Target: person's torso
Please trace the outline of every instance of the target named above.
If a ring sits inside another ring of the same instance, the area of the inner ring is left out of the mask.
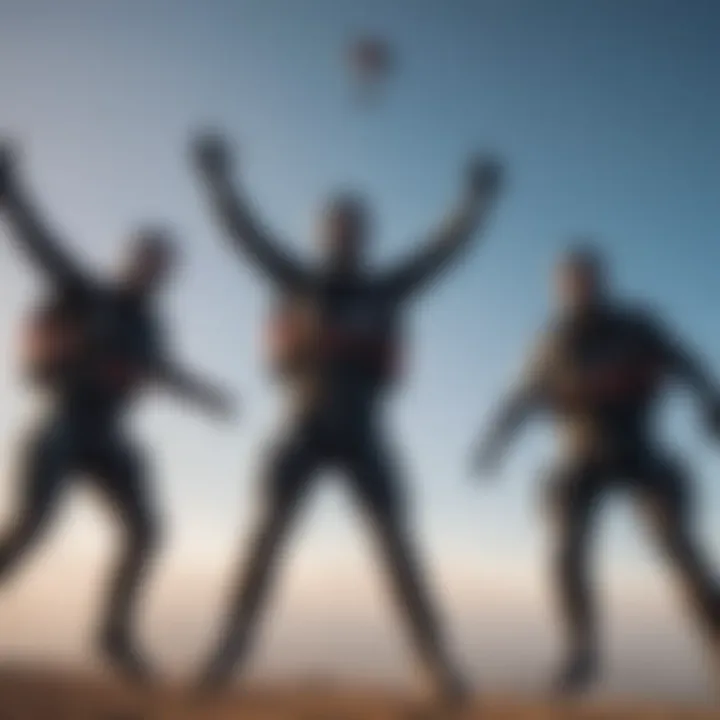
[[[656,337],[644,319],[632,311],[618,308],[605,310],[591,321],[567,321],[559,325],[556,331],[549,383],[550,403],[560,422],[563,439],[572,451],[579,453],[619,453],[645,442],[650,429],[650,413],[662,389],[666,370]]]
[[[113,289],[95,288],[62,290],[34,314],[27,329],[25,351],[26,368],[32,378],[66,404],[112,411],[124,404],[139,386],[157,350],[157,336],[154,322],[143,301]]]
[[[300,406],[319,406],[352,412],[366,406],[371,406],[382,391],[396,379],[399,360],[399,335],[397,306],[388,296],[369,282],[359,280],[354,282],[320,282],[314,292],[301,296],[284,297],[275,311],[270,323],[268,343],[271,365],[289,385]]]

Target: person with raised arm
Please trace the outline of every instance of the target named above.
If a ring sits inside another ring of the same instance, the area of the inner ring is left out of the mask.
[[[48,394],[51,402],[39,425],[26,442],[20,471],[19,504],[12,523],[0,536],[0,583],[4,582],[46,530],[70,475],[81,474],[90,478],[110,502],[124,530],[124,544],[117,569],[111,579],[105,615],[98,635],[102,652],[127,676],[139,680],[150,678],[150,669],[134,643],[131,625],[146,566],[155,549],[159,532],[159,510],[152,497],[145,460],[137,445],[128,438],[123,421],[139,390],[149,384],[157,385],[223,419],[232,412],[232,403],[225,392],[175,363],[167,352],[155,306],[155,296],[175,260],[175,247],[166,230],[154,227],[139,231],[130,244],[128,258],[117,278],[104,280],[88,272],[45,224],[18,178],[16,150],[5,142],[0,147],[0,217],[6,224],[8,238],[41,273],[50,292],[48,300],[35,310],[27,326],[22,349],[28,378]]]
[[[406,617],[424,665],[443,699],[461,698],[464,686],[447,653],[436,614],[427,589],[408,522],[397,459],[384,429],[384,404],[399,367],[399,320],[410,299],[431,288],[433,281],[471,246],[495,205],[502,174],[498,161],[488,157],[473,162],[465,181],[459,208],[425,245],[396,266],[384,271],[370,271],[366,264],[370,228],[367,208],[356,195],[334,197],[326,208],[321,237],[321,261],[314,267],[292,256],[255,217],[249,203],[233,183],[231,149],[217,134],[204,134],[194,145],[195,164],[209,203],[233,248],[271,282],[280,302],[269,331],[270,359],[288,390],[289,422],[266,461],[263,479],[265,505],[233,593],[227,626],[220,646],[204,673],[205,688],[226,683],[236,665],[246,660],[260,612],[266,600],[284,539],[318,471],[329,466],[342,470],[371,521],[387,564],[394,593]]]

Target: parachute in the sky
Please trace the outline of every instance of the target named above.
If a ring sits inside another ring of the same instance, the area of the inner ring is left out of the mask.
[[[377,99],[379,92],[394,70],[396,61],[393,51],[389,43],[381,38],[370,36],[363,36],[354,40],[349,46],[347,62],[349,71],[357,92],[361,100],[365,101]]]

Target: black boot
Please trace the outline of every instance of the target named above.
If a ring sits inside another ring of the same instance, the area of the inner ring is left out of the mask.
[[[577,651],[572,654],[553,681],[553,693],[565,696],[571,696],[581,694],[589,689],[598,677],[599,667],[595,653],[591,651]]]
[[[101,634],[99,643],[101,651],[107,659],[120,673],[133,682],[147,684],[153,680],[153,674],[147,662],[131,640],[129,632],[124,628],[110,626]]]

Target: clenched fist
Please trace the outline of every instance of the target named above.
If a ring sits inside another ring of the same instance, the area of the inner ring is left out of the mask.
[[[17,160],[17,155],[15,147],[8,141],[0,140],[0,203],[13,184],[16,170]]]
[[[227,178],[232,170],[233,156],[229,143],[218,133],[207,132],[199,135],[193,143],[193,159],[198,169],[208,178],[216,180],[223,180]]]
[[[467,181],[469,189],[474,196],[479,197],[486,197],[496,195],[500,189],[504,175],[502,163],[498,159],[486,156],[476,158],[471,161],[468,168]]]

